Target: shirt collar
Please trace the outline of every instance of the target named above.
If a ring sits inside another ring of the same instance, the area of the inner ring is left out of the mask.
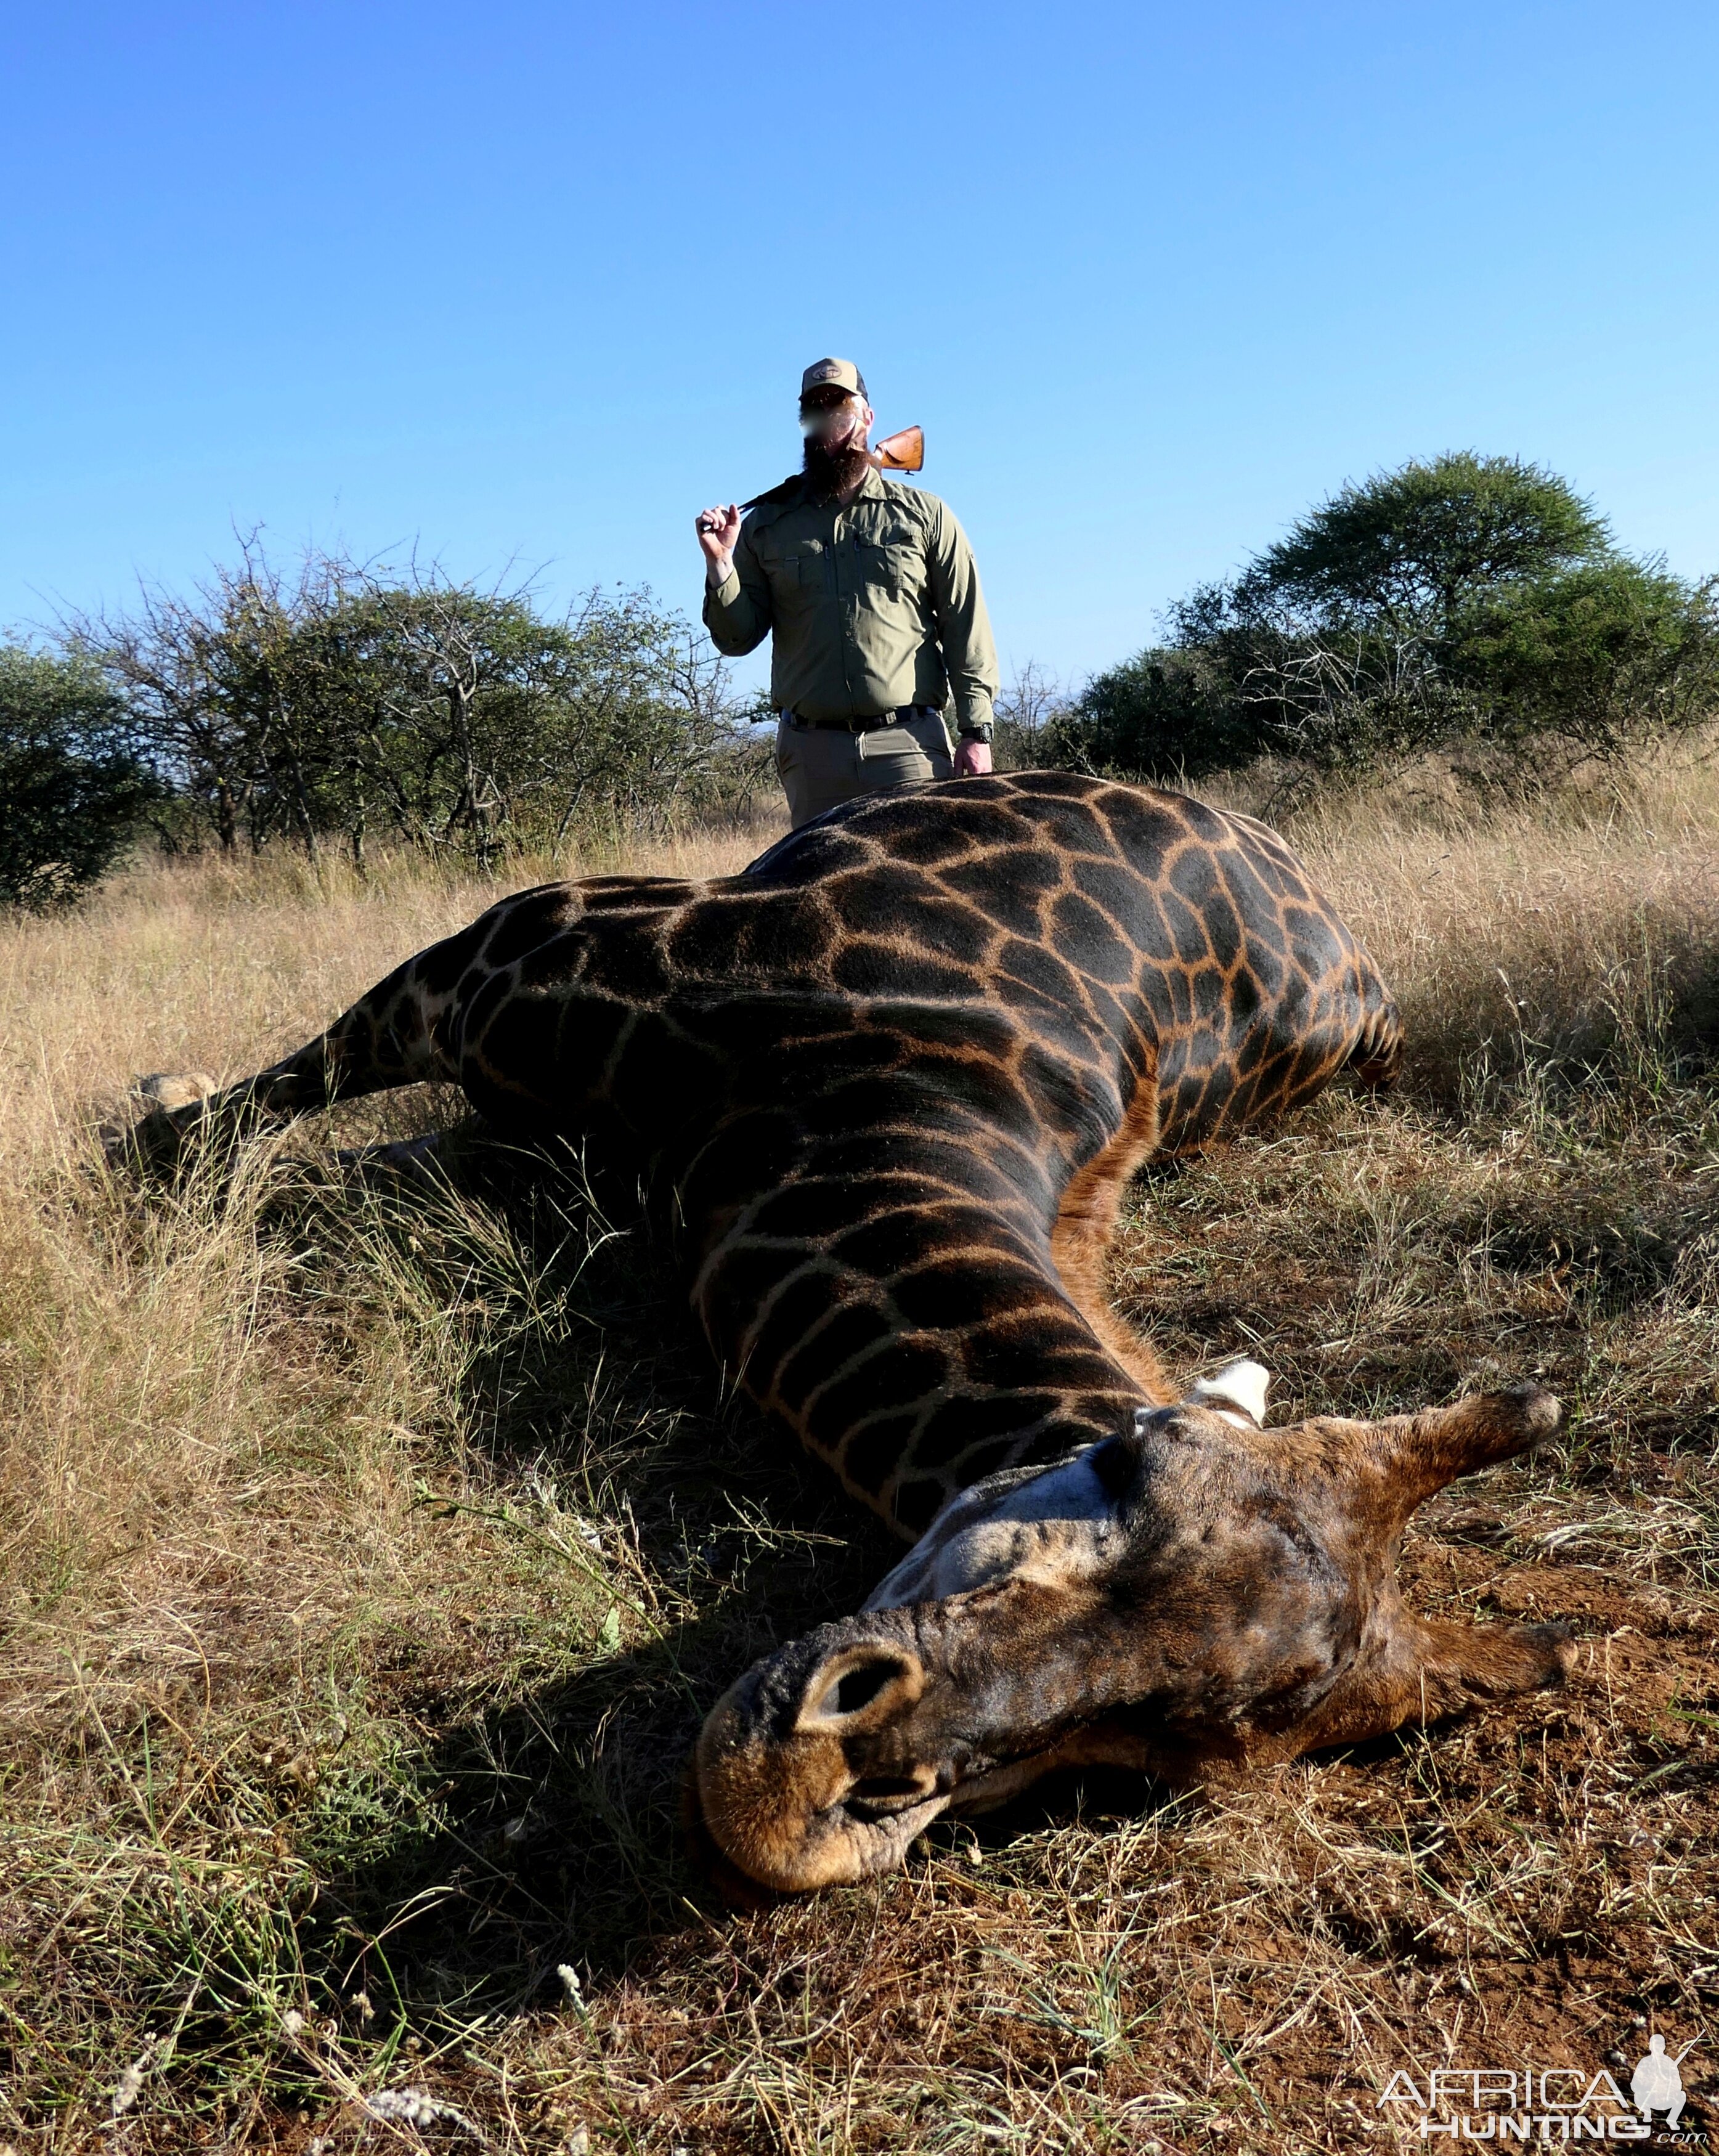
[[[875,466],[869,468],[858,492],[846,506],[850,508],[860,501],[882,499],[887,490],[883,475]],[[806,476],[803,472],[799,476],[799,506],[812,506]]]

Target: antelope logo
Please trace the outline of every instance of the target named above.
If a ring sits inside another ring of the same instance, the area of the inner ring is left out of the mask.
[[[1669,2056],[1665,2035],[1655,2033],[1631,2077],[1627,2097],[1611,2073],[1603,2068],[1591,2074],[1578,2067],[1439,2068],[1398,2070],[1376,2105],[1400,2125],[1410,2125],[1423,2140],[1534,2143],[1656,2141],[1654,2113],[1665,2112],[1664,2128],[1677,2146],[1704,2146],[1706,2135],[1678,2128],[1686,2099],[1680,2070],[1694,2042]],[[1394,2107],[1403,2107],[1411,2115],[1406,2119]]]

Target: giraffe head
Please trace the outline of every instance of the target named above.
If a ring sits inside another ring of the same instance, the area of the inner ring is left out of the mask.
[[[1558,1681],[1569,1653],[1556,1628],[1428,1625],[1404,1610],[1393,1576],[1396,1540],[1414,1506],[1460,1474],[1522,1451],[1557,1426],[1559,1403],[1532,1384],[1376,1424],[1322,1417],[1276,1430],[1262,1428],[1265,1373],[1251,1363],[1232,1369],[1175,1406],[1138,1409],[1131,1428],[1049,1467],[1008,1469],[958,1494],[854,1618],[821,1627],[755,1665],[716,1707],[699,1739],[694,1779],[701,1823],[722,1857],[752,1881],[782,1892],[814,1889],[891,1869],[940,1812],[988,1808],[1055,1767],[1116,1763],[1180,1781],[1445,1714],[1475,1699]]]

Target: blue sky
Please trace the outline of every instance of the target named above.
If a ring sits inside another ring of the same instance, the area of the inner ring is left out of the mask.
[[[798,370],[829,350],[860,360],[884,428],[926,424],[928,485],[952,501],[974,539],[1006,667],[1031,658],[1075,679],[1141,645],[1170,598],[1234,566],[1344,478],[1452,446],[1515,453],[1550,464],[1598,500],[1624,542],[1691,574],[1719,567],[1718,12],[1708,6],[1557,4],[898,6],[444,4],[79,6],[21,3],[1,26],[0,239],[9,326],[0,349],[0,624],[125,598],[138,573],[183,583],[254,523],[285,552],[307,541],[437,557],[460,574],[534,569],[556,602],[594,583],[640,583],[696,606],[695,509],[772,483],[796,462]]]

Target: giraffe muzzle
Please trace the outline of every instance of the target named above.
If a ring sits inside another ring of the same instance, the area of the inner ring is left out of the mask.
[[[720,1701],[704,1724],[695,1757],[694,1786],[700,1822],[721,1856],[751,1881],[777,1892],[804,1892],[848,1882],[899,1866],[912,1841],[949,1803],[953,1776],[913,1756],[908,1727],[931,1683],[912,1613],[895,1611],[822,1627],[756,1664]]]

